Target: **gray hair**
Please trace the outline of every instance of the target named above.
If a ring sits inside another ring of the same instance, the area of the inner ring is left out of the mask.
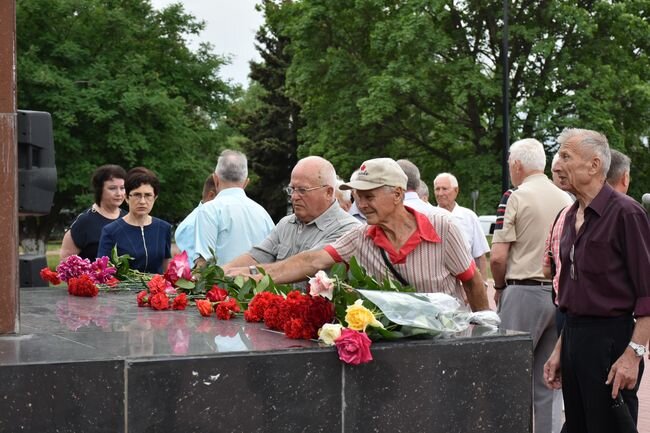
[[[215,172],[219,178],[227,182],[243,182],[248,178],[247,158],[242,152],[226,149],[220,155],[215,170]]]
[[[596,131],[576,128],[567,128],[562,131],[557,140],[560,145],[561,146],[570,140],[577,137],[580,138],[579,143],[580,147],[591,152],[592,155],[598,156],[602,163],[602,175],[607,176],[611,162],[611,154],[607,138],[602,134]]]
[[[416,191],[419,186],[420,182],[420,172],[418,168],[415,164],[410,161],[406,159],[401,159],[396,161],[398,165],[402,168],[407,177],[407,190],[412,191]]]
[[[445,178],[445,177],[449,179],[452,188],[458,188],[459,184],[457,179],[453,174],[444,172],[437,175],[433,182],[434,187],[435,187],[435,183],[440,179]]]
[[[340,190],[339,187],[346,182],[337,177],[335,190],[337,194],[341,194],[339,195],[344,199],[348,201],[351,201],[352,193],[352,191],[348,189],[349,190]]]
[[[422,200],[424,196],[428,197],[429,195],[429,189],[426,183],[427,182],[425,182],[421,180],[417,190],[418,197],[419,196]]]
[[[614,149],[610,149],[611,157],[611,161],[609,169],[607,175],[607,182],[611,184],[617,183],[624,175],[630,171],[631,159],[626,155],[621,152]]]
[[[546,155],[542,143],[535,139],[531,138],[526,138],[517,141],[511,145],[509,150],[511,159],[520,161],[525,170],[536,170],[543,171],[546,164]]]
[[[559,160],[559,152],[556,152],[552,158],[551,169],[553,169],[555,165]]]

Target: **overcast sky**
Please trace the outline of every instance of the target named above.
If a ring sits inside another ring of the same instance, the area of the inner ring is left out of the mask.
[[[247,76],[249,72],[248,61],[253,60],[259,60],[260,58],[254,46],[254,35],[263,22],[262,14],[255,10],[255,5],[259,0],[150,0],[155,9],[161,9],[170,4],[175,3],[183,4],[185,11],[200,20],[205,21],[206,27],[199,37],[199,41],[212,43],[214,52],[221,55],[229,55],[232,63],[220,68],[222,78],[229,79],[246,87],[248,82]]]

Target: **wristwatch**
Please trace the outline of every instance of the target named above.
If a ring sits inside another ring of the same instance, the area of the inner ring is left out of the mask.
[[[633,349],[637,357],[643,357],[643,356],[647,351],[646,347],[643,345],[635,343],[631,341],[631,342],[627,345]]]

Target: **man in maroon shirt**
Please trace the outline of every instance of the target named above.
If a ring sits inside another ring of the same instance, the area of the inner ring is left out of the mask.
[[[636,421],[638,410],[637,391],[643,371],[643,357],[650,334],[650,225],[647,214],[634,200],[613,190],[605,181],[610,163],[610,151],[606,137],[594,131],[578,129],[565,129],[558,139],[560,160],[554,170],[560,179],[562,189],[575,194],[577,200],[568,212],[560,242],[560,257],[563,264],[560,275],[559,308],[567,314],[566,322],[557,345],[545,366],[545,379],[549,387],[557,389],[562,387],[565,402],[566,426],[569,433],[607,433],[618,432],[615,413],[612,407],[620,393],[632,418]]]

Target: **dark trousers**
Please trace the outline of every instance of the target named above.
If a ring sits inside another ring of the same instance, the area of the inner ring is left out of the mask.
[[[630,340],[635,323],[631,316],[612,318],[578,317],[567,315],[563,330],[561,360],[563,391],[565,405],[566,429],[567,433],[618,433],[615,423],[614,413],[612,409],[611,386],[605,384],[610,367],[625,350]],[[622,395],[636,423],[638,413],[638,402],[637,393],[644,367],[641,359],[637,384],[633,390],[622,390]]]

